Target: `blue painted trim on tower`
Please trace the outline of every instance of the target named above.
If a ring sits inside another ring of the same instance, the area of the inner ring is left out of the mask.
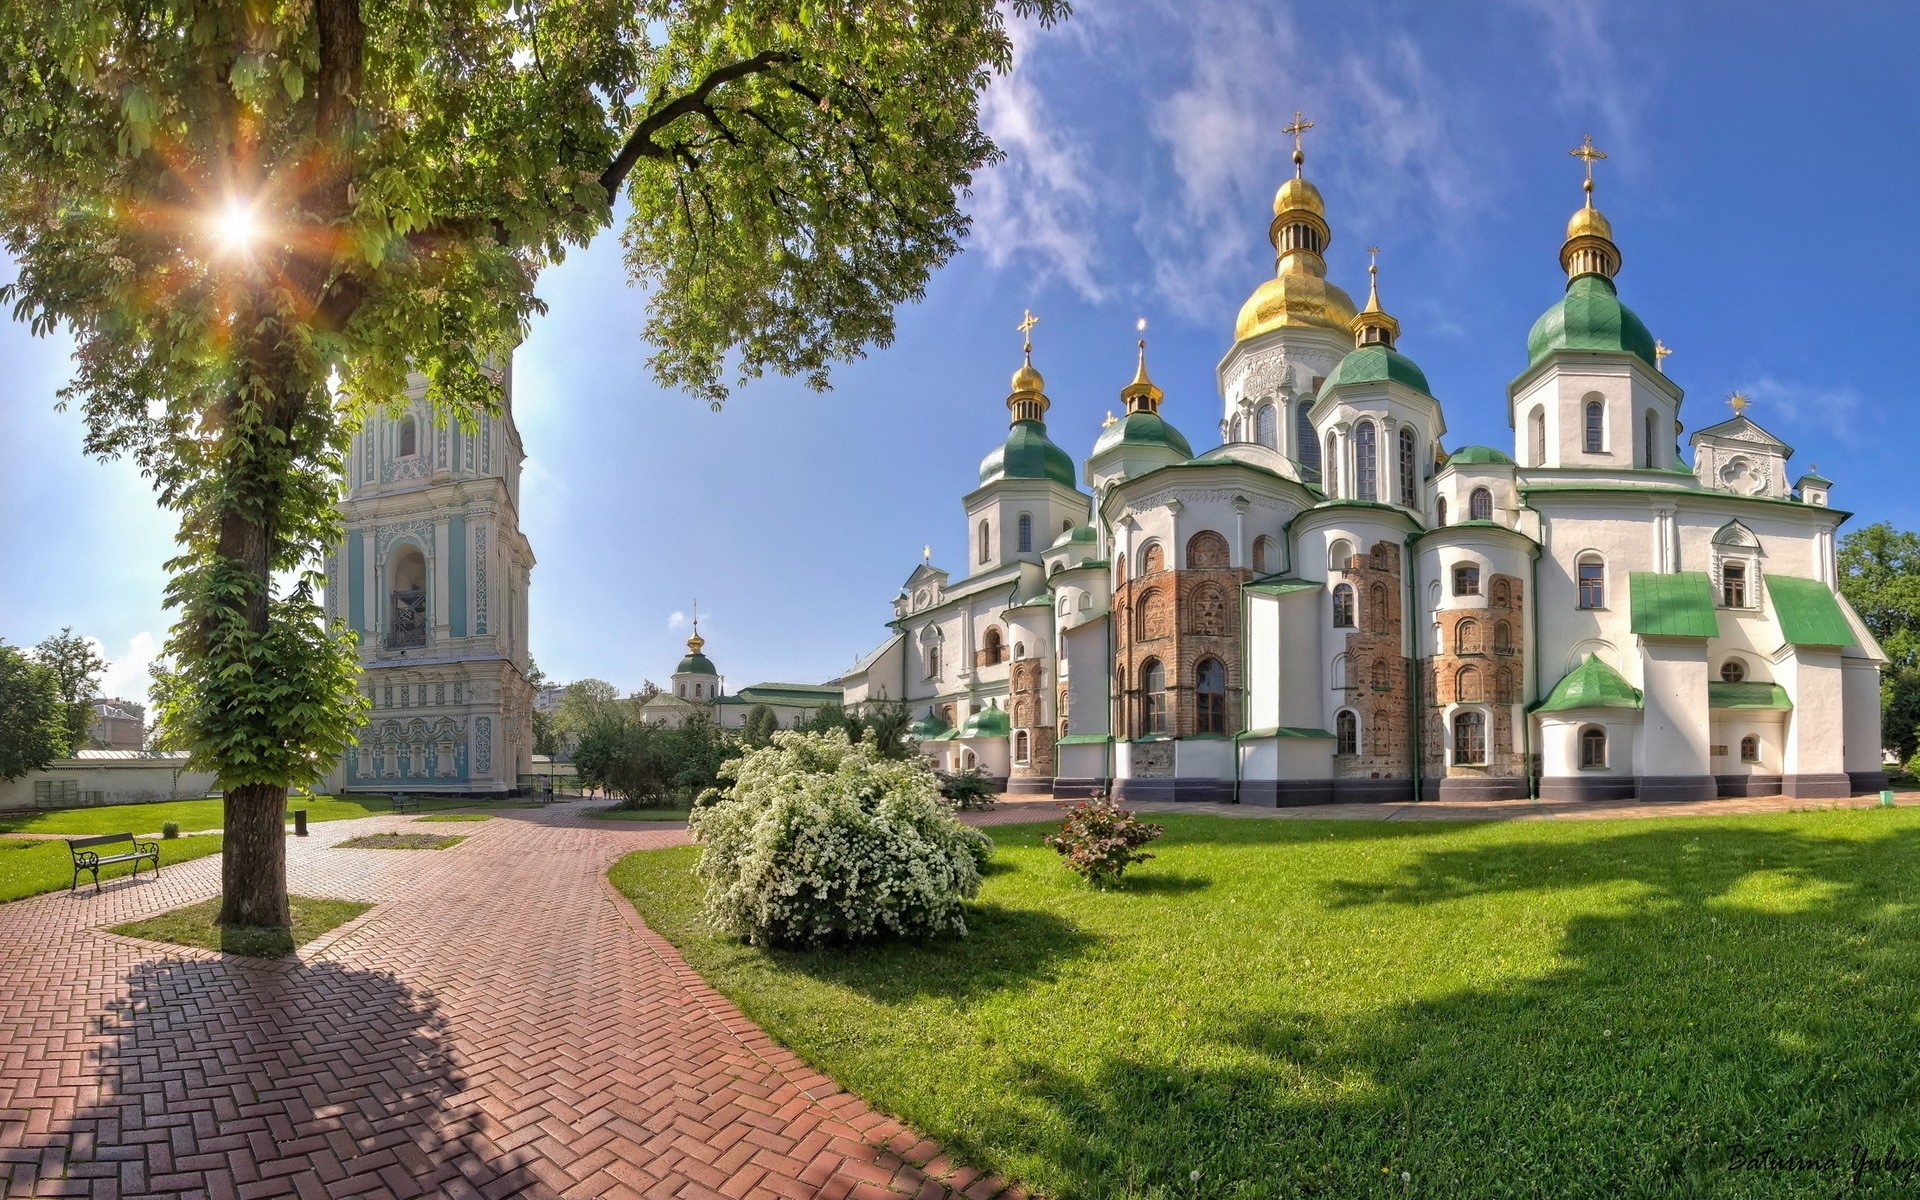
[[[464,514],[455,513],[449,517],[449,631],[451,637],[462,638],[468,636],[468,598],[467,567],[468,547],[467,528]]]

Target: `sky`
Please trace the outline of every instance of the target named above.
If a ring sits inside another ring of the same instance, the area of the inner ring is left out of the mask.
[[[515,358],[516,413],[527,451],[520,519],[538,559],[530,602],[531,650],[552,680],[665,681],[679,657],[696,598],[708,651],[733,689],[764,680],[822,682],[886,638],[891,600],[928,545],[936,563],[964,575],[966,530],[960,501],[1004,431],[1023,309],[1037,313],[1034,361],[1048,379],[1050,435],[1079,460],[1132,373],[1136,318],[1148,317],[1151,373],[1168,394],[1162,412],[1201,449],[1219,442],[1216,370],[1241,302],[1273,269],[1266,233],[1273,190],[1291,172],[1285,123],[1305,111],[1307,171],[1327,199],[1332,279],[1364,297],[1366,246],[1380,245],[1381,296],[1446,410],[1449,449],[1482,442],[1511,450],[1504,387],[1524,366],[1527,329],[1565,286],[1556,253],[1582,177],[1568,151],[1587,133],[1611,156],[1597,166],[1597,196],[1623,252],[1620,295],[1668,346],[1689,432],[1728,418],[1731,390],[1754,397],[1747,415],[1796,448],[1793,473],[1818,465],[1853,522],[1920,528],[1913,478],[1913,331],[1920,322],[1920,224],[1911,217],[1920,178],[1920,89],[1909,50],[1920,38],[1915,6],[1494,0],[1488,3],[1081,0],[1071,21],[1047,31],[1016,22],[1016,65],[984,94],[981,118],[1008,157],[974,182],[968,245],[899,316],[894,343],[836,371],[827,395],[778,378],[749,384],[719,410],[651,382],[641,291],[626,278],[613,232],[545,275],[539,291],[550,305]],[[0,639],[31,644],[65,626],[98,640],[112,664],[103,690],[138,700],[170,619],[160,602],[174,526],[132,464],[85,457],[80,415],[55,410],[71,347],[0,317]]]

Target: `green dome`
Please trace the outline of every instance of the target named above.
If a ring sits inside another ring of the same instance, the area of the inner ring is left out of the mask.
[[[675,674],[693,674],[718,676],[718,672],[711,660],[703,654],[689,654],[682,659],[675,670]]]
[[[1091,525],[1080,525],[1063,532],[1049,548],[1061,548],[1076,543],[1094,543],[1097,539],[1097,533]]]
[[[1390,347],[1375,344],[1356,348],[1345,355],[1324,382],[1319,394],[1324,395],[1328,389],[1345,384],[1396,382],[1430,396],[1430,386],[1424,373],[1414,362]]]
[[[988,707],[969,716],[960,729],[958,736],[964,738],[1009,736],[1011,730],[1010,718],[1005,711],[996,707]]]
[[[1565,675],[1552,691],[1546,700],[1535,706],[1536,711],[1550,712],[1602,708],[1643,708],[1643,693],[1627,682],[1625,678],[1592,653],[1583,662]]]
[[[1613,283],[1602,275],[1584,274],[1570,280],[1565,296],[1547,311],[1534,323],[1528,338],[1529,369],[1551,353],[1560,350],[1629,352],[1656,367],[1655,339],[1640,318],[1619,301]]]
[[[983,459],[980,470],[980,480],[983,485],[1002,479],[1050,479],[1070,488],[1076,486],[1076,471],[1071,457],[1048,438],[1043,422],[1021,419],[1013,424],[1007,440]]]
[[[1131,413],[1105,428],[1096,442],[1093,452],[1094,456],[1123,445],[1138,446],[1157,446],[1169,449],[1185,460],[1193,457],[1191,446],[1180,432],[1155,413],[1141,411]]]
[[[1492,464],[1512,466],[1516,465],[1511,457],[1492,447],[1476,445],[1463,447],[1451,453],[1446,460],[1447,465],[1485,465]]]

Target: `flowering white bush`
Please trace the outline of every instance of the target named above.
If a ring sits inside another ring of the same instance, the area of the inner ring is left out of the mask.
[[[843,732],[821,733],[778,732],[770,745],[723,766],[719,773],[733,785],[721,798],[694,810],[689,821],[693,836],[704,845],[697,871],[705,883],[707,916],[719,927],[752,943],[803,947],[895,936],[965,935],[962,901],[977,894],[991,840],[956,821],[930,769],[920,760],[884,760],[869,743],[852,743]]]

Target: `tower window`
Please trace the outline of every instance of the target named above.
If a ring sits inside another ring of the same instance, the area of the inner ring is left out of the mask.
[[[1546,422],[1544,408],[1535,408],[1532,413],[1530,419],[1533,449],[1533,465],[1537,467],[1545,466],[1547,461],[1547,445]]]
[[[1727,562],[1722,564],[1722,602],[1725,607],[1734,608],[1747,608],[1747,588],[1746,565],[1741,562]]]
[[[1027,513],[1020,513],[1018,519],[1017,527],[1018,543],[1018,549],[1020,553],[1028,553],[1032,551],[1033,545],[1033,528],[1031,515]]]
[[[1436,501],[1436,525],[1443,527],[1448,524],[1448,505],[1445,497],[1439,497]]]
[[[1356,460],[1355,487],[1355,498],[1366,501],[1377,500],[1377,430],[1371,421],[1362,421],[1355,430],[1355,456]]]
[[[1303,397],[1296,404],[1296,443],[1304,476],[1311,480],[1318,480],[1322,473],[1322,458],[1316,433],[1310,419],[1311,397]]]
[[[1417,468],[1415,460],[1415,438],[1412,430],[1404,427],[1398,433],[1400,502],[1404,507],[1414,507],[1417,499]]]
[[[1650,409],[1645,412],[1644,419],[1644,465],[1650,469],[1656,466],[1656,431],[1657,425],[1655,412]]]
[[[1323,488],[1329,496],[1337,496],[1339,487],[1338,451],[1335,433],[1329,432],[1326,436],[1325,452],[1322,462],[1322,474]]]
[[[1277,448],[1277,415],[1275,406],[1271,402],[1262,404],[1258,409],[1256,416],[1256,433],[1259,443],[1270,448]]]
[[[1204,734],[1224,734],[1226,730],[1226,673],[1224,665],[1217,659],[1208,658],[1199,663],[1196,672],[1196,732]]]
[[[982,520],[978,528],[978,561],[982,564],[988,563],[991,555],[990,538],[990,522]]]
[[[1483,487],[1472,489],[1469,500],[1469,519],[1479,521],[1491,521],[1493,516],[1493,499],[1489,489]]]
[[[1476,596],[1480,594],[1480,574],[1478,566],[1467,564],[1455,565],[1453,572],[1453,595],[1458,596]]]
[[[1585,407],[1585,451],[1590,454],[1603,454],[1604,434],[1604,403],[1599,400],[1590,400]]]
[[[1454,764],[1461,766],[1484,766],[1486,761],[1485,720],[1484,714],[1475,711],[1457,713],[1452,721],[1454,738]]]
[[[1582,609],[1600,609],[1605,607],[1604,563],[1596,559],[1584,559],[1577,564],[1578,606]]]

